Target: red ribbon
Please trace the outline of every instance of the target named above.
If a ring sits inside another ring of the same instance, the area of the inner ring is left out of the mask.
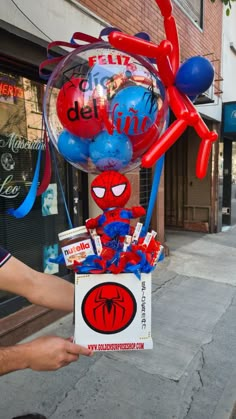
[[[65,51],[65,55],[58,55],[58,53],[54,51],[54,47],[64,47],[71,48],[72,50],[86,46],[86,44],[79,44],[75,41],[81,41],[90,44],[97,42],[104,42],[100,39],[80,32],[75,32],[72,37],[70,42],[60,41],[54,41],[48,44],[47,51],[47,59],[42,62],[39,66],[39,74],[41,78],[47,80],[50,76],[50,75],[54,68],[64,57],[70,53]]]
[[[51,178],[51,174],[52,170],[51,165],[51,158],[50,154],[49,143],[46,131],[45,130],[43,139],[45,144],[45,165],[43,177],[39,187],[37,191],[37,196],[40,196],[47,188],[50,182]]]

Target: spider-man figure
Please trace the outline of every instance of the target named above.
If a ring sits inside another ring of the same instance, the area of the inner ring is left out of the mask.
[[[141,206],[135,206],[131,208],[124,208],[130,197],[131,193],[131,188],[130,183],[126,176],[118,172],[112,171],[105,171],[96,177],[91,184],[91,195],[96,203],[104,212],[96,218],[92,218],[86,221],[86,228],[91,229],[96,228],[99,235],[101,235],[101,240],[104,245],[108,245],[111,241],[115,240],[121,243],[123,243],[125,236],[130,233],[130,221],[131,219],[140,217],[145,215],[145,209]]]

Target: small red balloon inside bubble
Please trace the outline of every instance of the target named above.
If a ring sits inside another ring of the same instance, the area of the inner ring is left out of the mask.
[[[56,67],[49,80],[47,88],[44,113],[50,137],[60,154],[72,165],[86,172],[98,173],[108,170],[126,172],[140,165],[142,154],[157,140],[165,125],[168,108],[165,89],[155,69],[149,61],[142,58],[124,53],[104,44],[95,44],[80,48],[71,53]]]
[[[68,130],[72,134],[80,138],[89,139],[101,132],[102,128],[102,121],[99,117],[99,111],[100,113],[99,105],[96,98],[84,94],[90,90],[87,80],[79,77],[77,78],[73,77],[63,85],[60,90],[57,99],[57,114],[60,121],[64,128]]]

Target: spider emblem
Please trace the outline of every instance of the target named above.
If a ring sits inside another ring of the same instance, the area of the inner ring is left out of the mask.
[[[157,110],[157,96],[154,92],[154,88],[153,83],[152,85],[148,87],[148,92],[145,92],[144,95],[143,99],[146,100],[146,105],[150,104],[150,108],[149,113],[156,112]]]
[[[117,333],[127,328],[132,322],[135,316],[137,308],[136,300],[130,290],[123,285],[111,282],[100,284],[91,289],[84,298],[82,305],[82,313],[84,320],[89,327],[98,333],[109,334]]]
[[[120,304],[124,302],[124,298],[121,294],[119,289],[116,288],[116,296],[109,298],[103,296],[103,288],[99,290],[98,289],[96,297],[95,302],[99,304],[93,309],[94,319],[96,319],[96,314],[100,307],[102,308],[102,316],[104,324],[106,324],[106,314],[110,315],[112,311],[112,325],[114,325],[116,319],[117,313],[117,309],[120,308],[121,312],[121,321],[123,321],[125,313],[125,307]]]

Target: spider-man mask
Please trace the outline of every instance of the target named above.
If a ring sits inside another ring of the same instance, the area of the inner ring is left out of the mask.
[[[92,197],[98,206],[103,210],[111,208],[124,208],[129,199],[131,194],[131,188],[129,180],[122,174],[118,172],[114,171],[105,171],[96,177],[91,184],[91,193]]]

